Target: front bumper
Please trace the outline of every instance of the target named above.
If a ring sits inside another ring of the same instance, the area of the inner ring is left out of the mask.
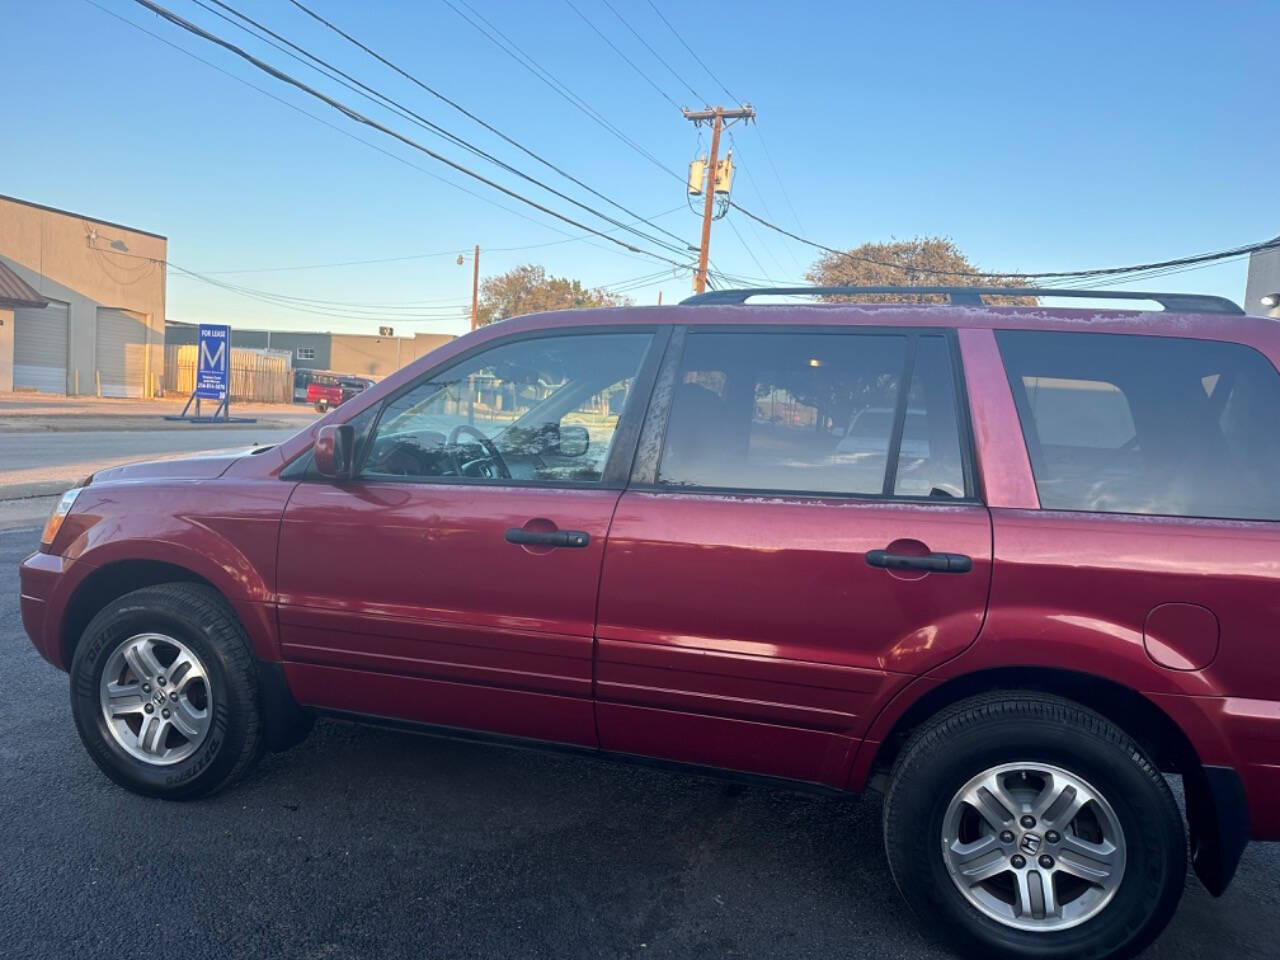
[[[69,666],[64,660],[58,627],[59,619],[53,611],[57,587],[73,562],[59,556],[36,551],[21,562],[19,569],[21,617],[24,629],[41,656],[59,669],[67,670]]]

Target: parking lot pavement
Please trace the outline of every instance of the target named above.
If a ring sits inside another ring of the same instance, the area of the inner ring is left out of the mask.
[[[0,890],[0,952],[13,957],[297,958],[304,960],[393,957],[475,958],[944,958],[949,949],[921,937],[894,890],[882,856],[877,799],[817,797],[581,758],[470,744],[324,720],[302,746],[266,759],[244,784],[209,800],[180,804],[138,798],[107,782],[80,748],[69,714],[66,677],[39,659],[18,625],[16,565],[36,541],[34,529],[0,534],[0,816],[4,834]],[[1228,895],[1216,902],[1191,878],[1180,912],[1147,958],[1275,958],[1280,952],[1280,846],[1252,846]]]

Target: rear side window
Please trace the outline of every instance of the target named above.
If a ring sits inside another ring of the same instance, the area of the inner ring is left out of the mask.
[[[929,335],[838,333],[689,333],[679,369],[657,482],[671,486],[876,496],[889,495],[949,498],[965,496],[954,382],[945,338]]]
[[[1200,340],[1105,334],[1004,331],[996,335],[1015,398],[1043,508],[1218,518],[1280,520],[1280,374],[1263,355],[1244,345]]]

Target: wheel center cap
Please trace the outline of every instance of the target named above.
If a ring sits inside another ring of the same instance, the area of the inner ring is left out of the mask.
[[[1037,853],[1042,843],[1041,836],[1033,832],[1028,832],[1023,835],[1019,844],[1019,848],[1025,853],[1033,855]]]
[[[161,691],[156,691],[152,698],[157,705],[163,704],[166,700],[166,695]]]

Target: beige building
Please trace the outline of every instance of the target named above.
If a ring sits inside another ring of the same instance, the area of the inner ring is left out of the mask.
[[[163,374],[166,238],[152,233],[0,195],[0,266],[36,295],[36,300],[0,281],[0,390],[36,390],[50,393],[150,398],[160,389]]]

